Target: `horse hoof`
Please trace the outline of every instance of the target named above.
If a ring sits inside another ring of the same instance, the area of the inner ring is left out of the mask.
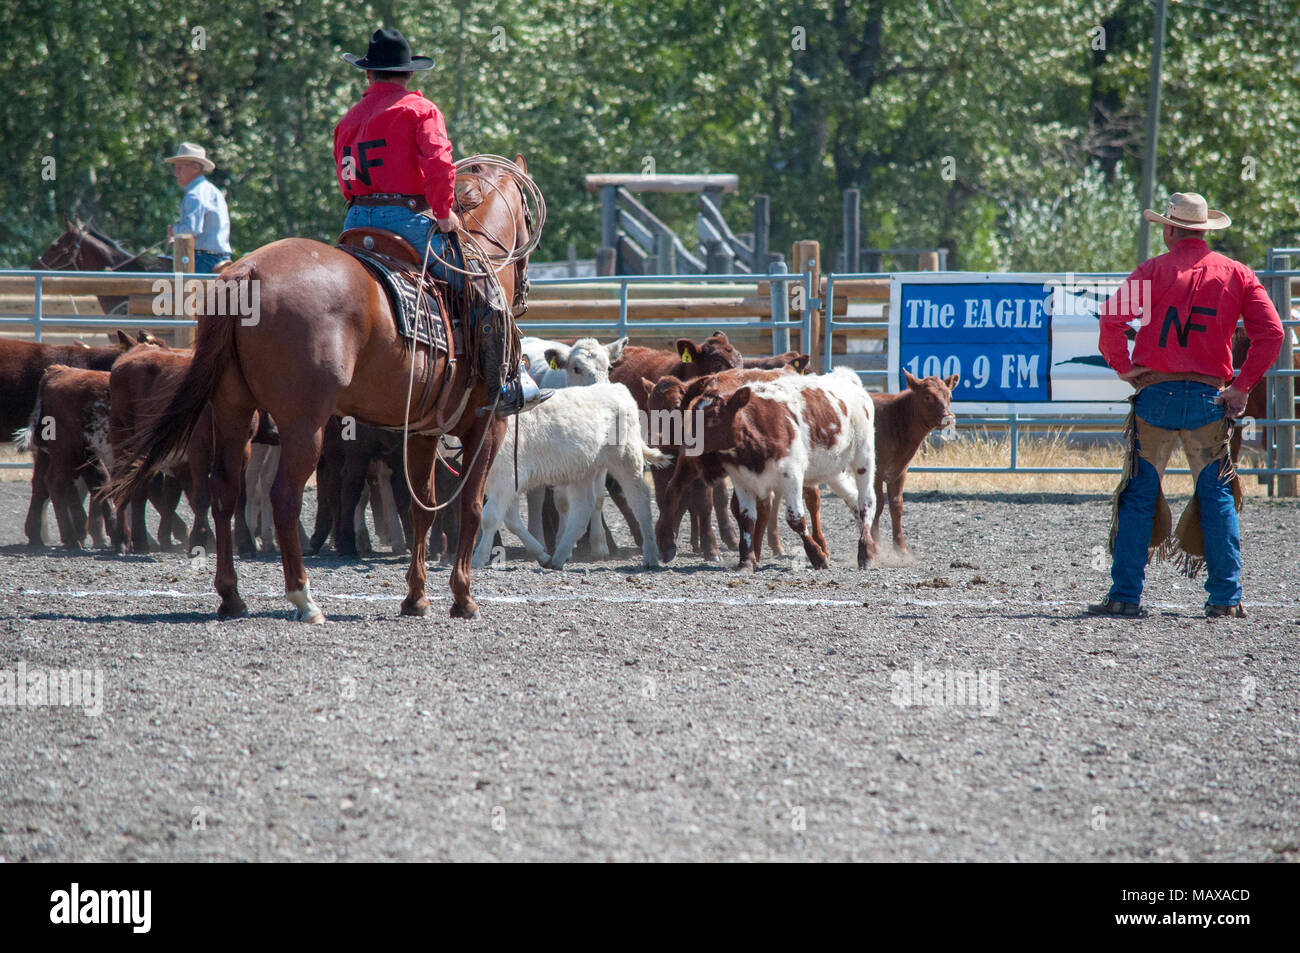
[[[702,558],[705,562],[709,562],[711,563],[720,561],[721,557],[720,553],[716,551],[705,553]]]
[[[479,618],[480,614],[477,605],[471,601],[463,606],[459,604],[453,603],[450,612],[451,617],[468,620],[475,620]]]
[[[752,561],[747,561],[739,563],[738,572],[745,574],[753,574],[755,571],[755,563]]]
[[[560,567],[553,566],[551,554],[544,553],[537,558],[538,563],[541,568],[558,568]]]
[[[218,610],[218,619],[225,620],[248,616],[248,609],[246,604],[240,597],[234,597],[223,602]]]
[[[322,611],[315,607],[308,610],[297,610],[295,613],[295,621],[304,623],[317,625],[325,623],[326,619]]]
[[[430,612],[430,605],[427,598],[422,596],[418,600],[412,601],[408,599],[403,601],[400,612],[402,616],[424,617]]]
[[[677,553],[677,548],[674,544],[668,547],[660,546],[660,556],[661,562],[666,563],[672,562]]]

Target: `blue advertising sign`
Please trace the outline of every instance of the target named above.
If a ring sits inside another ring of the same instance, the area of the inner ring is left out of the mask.
[[[1114,289],[1115,279],[1076,279],[1072,276],[1025,274],[924,273],[895,275],[891,282],[889,357],[890,391],[905,389],[904,370],[916,377],[960,375],[953,400],[995,411],[1064,402],[1098,404],[1125,400],[1131,390],[1110,371],[1097,353],[1096,307]]]

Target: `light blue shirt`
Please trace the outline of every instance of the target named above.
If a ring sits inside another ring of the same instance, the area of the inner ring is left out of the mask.
[[[182,199],[179,223],[173,226],[173,234],[191,234],[195,236],[195,249],[199,251],[217,254],[227,258],[231,256],[229,217],[226,202],[221,191],[208,181],[205,176],[200,175],[186,187]]]

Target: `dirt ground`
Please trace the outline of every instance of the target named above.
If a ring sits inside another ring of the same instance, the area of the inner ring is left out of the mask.
[[[1252,498],[1243,516],[1247,620],[1203,620],[1201,587],[1159,564],[1148,573],[1150,618],[1138,622],[1082,618],[1081,604],[1106,592],[1106,494],[922,489],[908,496],[905,526],[913,555],[858,572],[848,510],[830,498],[823,509],[835,565],[817,573],[790,557],[766,557],[753,576],[685,554],[662,571],[642,571],[623,526],[619,558],[550,572],[526,561],[512,538],[507,563],[473,576],[483,618],[469,624],[448,619],[447,568],[430,570],[434,615],[418,620],[398,617],[406,560],[385,554],[352,564],[325,557],[308,560],[312,587],[330,621],[323,628],[293,624],[275,555],[237,562],[251,618],[218,624],[209,571],[178,554],[127,557],[24,548],[25,484],[0,481],[0,670],[99,672],[103,692],[79,707],[0,705],[0,857],[6,860],[850,860],[1293,861],[1300,856],[1300,596],[1300,505]]]

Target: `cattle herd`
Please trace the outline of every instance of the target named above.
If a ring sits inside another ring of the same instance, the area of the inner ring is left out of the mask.
[[[908,465],[930,431],[952,425],[951,395],[957,378],[911,378],[900,395],[869,394],[850,369],[811,375],[807,353],[745,359],[721,331],[700,342],[682,338],[671,351],[584,339],[570,343],[524,338],[524,356],[541,386],[556,390],[551,400],[511,421],[488,478],[474,566],[497,564],[506,557],[497,531],[505,527],[543,567],[560,569],[579,551],[600,560],[618,552],[604,517],[604,501],[611,497],[626,521],[647,568],[675,558],[680,524],[688,517],[690,546],[707,560],[719,560],[724,547],[739,551],[739,568],[754,570],[765,535],[773,555],[783,553],[778,527],[781,510],[812,568],[825,568],[830,560],[820,516],[820,487],[826,485],[849,506],[858,538],[857,565],[865,569],[876,553],[882,509],[888,500],[896,549],[906,551],[902,530],[902,492]],[[192,359],[143,331],[133,337],[118,330],[108,346],[56,345],[0,339],[0,425],[33,459],[32,493],[25,528],[30,546],[44,546],[43,513],[49,503],[64,547],[106,546],[123,553],[183,547],[191,553],[211,546],[209,474],[212,463],[212,429],[200,422],[181,457],[174,459],[136,496],[110,504],[105,491],[114,473],[128,464],[134,436],[150,428]],[[371,506],[377,535],[397,553],[410,547],[409,488],[403,467],[402,435],[336,417],[326,426],[317,471],[317,513],[307,549],[320,554],[330,543],[343,558],[356,558],[370,547],[364,511]],[[275,547],[268,498],[279,458],[275,422],[262,413],[254,418],[235,530],[241,555]],[[436,500],[446,500],[459,483],[459,446],[444,444],[434,476]],[[454,507],[445,508],[433,526],[430,558],[449,556],[458,535]],[[183,494],[193,515],[188,530],[176,509]],[[146,518],[150,506],[159,514],[152,536]]]

